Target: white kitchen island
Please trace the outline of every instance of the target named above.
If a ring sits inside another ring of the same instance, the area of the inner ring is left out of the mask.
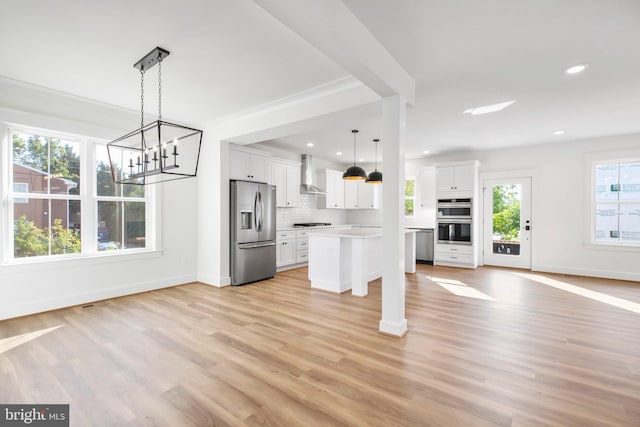
[[[312,288],[338,293],[342,293],[352,289],[352,295],[363,297],[368,294],[368,282],[376,279],[382,276],[382,261],[385,253],[382,243],[382,229],[362,227],[348,230],[317,231],[308,234],[309,241],[308,274]],[[405,230],[405,272],[414,273],[416,269],[416,247],[415,242],[416,230]]]

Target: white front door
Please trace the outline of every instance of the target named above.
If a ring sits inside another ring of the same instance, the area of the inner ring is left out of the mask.
[[[483,181],[484,203],[484,210],[483,214],[484,222],[484,264],[489,265],[527,269],[531,269],[531,177],[520,177],[519,178],[487,179]]]

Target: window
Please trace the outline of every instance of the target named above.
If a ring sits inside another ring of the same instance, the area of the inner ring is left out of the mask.
[[[97,250],[101,251],[136,248],[144,248],[146,244],[146,223],[145,186],[118,184],[113,183],[107,150],[104,145],[96,148],[96,180],[97,244]],[[119,168],[116,172],[119,176],[123,171]],[[123,164],[120,158],[117,164]]]
[[[14,131],[11,135],[12,182],[10,199],[13,227],[13,257],[17,258],[74,253],[81,253],[81,206],[80,193],[81,179],[80,170],[81,156],[79,143],[47,136]]]
[[[415,177],[410,177],[405,179],[405,217],[414,217],[415,193]]]
[[[8,181],[8,202],[6,209],[5,236],[12,236],[4,244],[4,261],[41,257],[94,255],[108,251],[149,249],[148,203],[150,199],[149,190],[143,186],[114,184],[112,177],[106,146],[95,142],[37,131],[12,129],[8,133],[7,156],[2,168]]]
[[[592,242],[597,243],[640,246],[640,160],[626,161],[594,162],[592,196]]]

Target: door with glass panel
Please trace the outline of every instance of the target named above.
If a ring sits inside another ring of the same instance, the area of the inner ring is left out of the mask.
[[[531,235],[533,226],[531,222],[531,178],[526,176],[521,178],[493,179],[484,180],[483,186],[484,194],[484,210],[483,214],[484,222],[484,264],[489,265],[527,269],[531,269]]]

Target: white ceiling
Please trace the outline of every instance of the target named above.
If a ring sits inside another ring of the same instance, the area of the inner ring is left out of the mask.
[[[420,157],[424,150],[439,151],[494,148],[640,131],[640,0],[454,0],[343,0],[417,82],[416,105],[407,112],[407,156]],[[163,116],[195,125],[260,105],[345,76],[344,71],[249,0],[113,1],[104,2],[35,0],[27,2],[4,2],[0,41],[0,75],[134,110],[139,109],[139,76],[132,64],[158,44],[172,52],[163,65]],[[372,138],[379,136],[378,117],[371,115],[349,123],[337,121],[333,127],[267,142],[274,145],[339,161],[336,150],[352,156],[352,128],[359,128],[358,151],[367,163],[373,160]],[[481,116],[461,114],[465,109],[514,99],[518,101],[502,112]],[[147,110],[155,110],[155,75],[147,79]],[[580,75],[566,76],[563,69],[578,63],[589,63],[589,68]],[[567,131],[563,136],[552,135],[558,128]],[[311,140],[316,144],[311,151],[305,144]]]

